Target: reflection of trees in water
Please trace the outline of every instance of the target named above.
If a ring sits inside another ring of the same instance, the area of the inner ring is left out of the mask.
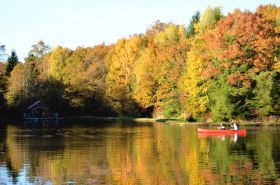
[[[16,168],[15,170],[12,165],[10,160],[8,160],[6,161],[6,165],[8,172],[9,176],[13,177],[12,178],[12,181],[15,185],[17,182],[17,178],[19,174],[19,172]]]
[[[26,128],[20,128],[13,126],[8,126],[7,131],[7,136],[6,141],[8,146],[7,153],[7,157],[5,161],[9,163],[9,168],[14,172],[11,172],[16,178],[27,162],[28,165],[28,172],[29,180],[34,183],[38,183],[38,177],[42,177],[46,182],[49,181],[55,184],[64,184],[67,179],[72,179],[81,184],[90,183],[86,180],[97,183],[99,182],[105,182],[106,175],[108,175],[108,171],[106,165],[105,148],[101,137],[95,138],[95,133],[99,133],[93,129],[74,128],[46,129],[42,128],[38,129],[34,127],[25,129]]]
[[[219,138],[211,138],[197,139],[196,133],[191,129],[179,129],[160,124],[153,126],[152,132],[148,127],[144,132],[143,136],[132,135],[125,132],[123,136],[110,141],[106,144],[112,149],[107,154],[108,161],[112,172],[113,183],[125,182],[132,185],[135,182],[141,182],[141,184],[152,184],[152,182],[163,184],[242,184],[250,184],[256,182],[260,184],[268,183],[276,183],[277,181],[275,166],[275,158],[273,161],[271,147],[266,148],[276,138],[271,136],[271,132],[265,132],[264,136],[261,135],[262,130],[257,134],[259,138],[252,137],[246,138],[241,138],[235,143],[230,140],[232,138],[225,138],[225,142],[221,142]],[[266,139],[266,142],[260,142]]]
[[[276,173],[280,171],[275,169],[275,162],[280,160],[277,158],[272,158],[273,151],[272,150],[272,146],[278,146],[271,143],[279,137],[273,137],[273,132],[264,129],[260,129],[255,135],[250,135],[245,138],[239,139],[238,143],[225,142],[221,142],[217,139],[210,139],[208,143],[209,145],[209,153],[206,155],[211,158],[207,164],[208,166],[204,171],[206,181],[210,184],[276,184],[278,180]]]
[[[6,124],[1,123],[0,130],[0,162],[1,164],[5,164],[7,171],[9,177],[11,177],[13,183],[16,184],[17,182],[17,176],[18,178],[19,171],[16,167],[12,165],[12,162],[9,154],[9,150],[7,140],[7,131]]]
[[[39,180],[56,184],[61,184],[70,179],[78,184],[193,184],[249,184],[253,183],[260,184],[270,183],[275,184],[278,180],[277,175],[279,171],[277,167],[279,159],[273,148],[280,148],[277,131],[260,130],[254,135],[249,135],[245,138],[239,138],[236,143],[232,142],[227,137],[223,142],[218,138],[198,138],[196,128],[188,127],[172,126],[164,124],[133,125],[125,124],[117,124],[109,126],[89,127],[74,126],[52,129],[21,128],[9,125],[3,137],[0,137],[0,145],[7,145],[7,150],[1,154],[0,163],[5,163],[9,174],[16,184],[20,171],[28,164],[27,174],[31,182],[39,183],[38,177],[43,177]]]
[[[186,184],[186,179],[182,165],[184,165],[180,159],[184,158],[185,154],[180,152],[181,149],[185,150],[185,146],[182,145],[182,135],[184,135],[183,130],[179,128],[176,129],[157,124],[152,127],[146,127],[129,129],[125,130],[121,128],[115,128],[123,130],[122,137],[116,137],[111,140],[107,140],[106,145],[110,147],[110,152],[107,152],[107,157],[110,168],[112,171],[112,179],[114,184],[122,183],[127,184],[175,184],[173,183],[182,184]]]

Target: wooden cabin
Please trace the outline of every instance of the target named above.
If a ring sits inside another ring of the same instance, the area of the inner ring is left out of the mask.
[[[53,117],[53,116],[48,105],[47,105],[41,101],[36,101],[36,102],[29,106],[26,111],[24,115],[25,118],[48,118]]]

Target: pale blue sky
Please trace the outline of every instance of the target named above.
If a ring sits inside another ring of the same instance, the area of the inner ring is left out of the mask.
[[[103,42],[107,44],[114,43],[120,38],[129,36],[135,33],[142,33],[157,20],[168,22],[170,21],[176,24],[188,24],[191,17],[198,9],[201,13],[209,6],[221,6],[224,13],[231,12],[236,8],[243,10],[247,9],[253,11],[261,4],[266,4],[271,3],[280,6],[280,0],[207,0],[137,0],[41,0],[1,0],[0,9],[1,13],[0,20],[1,24],[0,35],[0,43],[6,45],[7,53],[10,53],[11,49],[15,49],[21,60],[26,57],[32,45],[41,40],[52,47],[60,45],[74,49],[78,46],[93,46]]]

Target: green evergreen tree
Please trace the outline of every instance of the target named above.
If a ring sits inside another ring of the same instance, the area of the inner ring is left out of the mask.
[[[18,58],[14,49],[11,53],[11,56],[8,58],[7,62],[6,71],[6,75],[9,76],[11,71],[12,71],[14,67],[18,64],[19,60],[18,62]]]
[[[192,17],[190,22],[186,29],[186,32],[188,33],[186,33],[188,37],[194,36],[196,33],[195,27],[194,25],[198,23],[200,19],[200,13],[198,10]]]

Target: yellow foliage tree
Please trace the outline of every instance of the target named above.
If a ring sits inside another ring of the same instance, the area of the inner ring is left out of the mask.
[[[18,105],[18,101],[23,98],[23,92],[25,87],[24,70],[24,66],[22,63],[18,63],[14,68],[12,72],[11,71],[10,76],[8,79],[8,85],[7,92],[5,95],[6,101],[7,99],[7,104],[11,106],[16,106]]]
[[[49,60],[50,64],[50,74],[54,79],[59,80],[61,81],[63,78],[63,71],[66,65],[66,61],[68,60],[72,53],[70,49],[66,48],[62,48],[61,46],[57,46],[54,50],[52,50]]]
[[[208,7],[205,11],[199,22],[194,26],[198,34],[192,39],[191,46],[191,50],[188,52],[186,66],[180,81],[180,88],[182,92],[182,105],[183,109],[182,112],[182,116],[186,117],[190,117],[199,118],[201,114],[206,113],[209,102],[209,99],[207,94],[210,84],[210,82],[205,79],[202,74],[207,65],[206,63],[209,56],[208,51],[204,49],[207,43],[204,40],[204,33],[211,32],[215,27],[215,25],[223,16],[219,7],[213,8]]]
[[[185,60],[185,55],[188,48],[186,32],[184,27],[170,24],[163,30],[154,35],[153,39],[149,38],[150,39],[147,47],[142,54],[137,63],[135,72],[136,82],[136,86],[134,96],[137,102],[145,109],[152,108],[154,112],[154,116],[159,117],[165,116],[166,117],[177,117],[180,111],[179,92],[177,86]]]
[[[201,43],[203,46],[203,41],[198,37],[192,42],[193,48],[188,52],[187,59],[187,63],[185,69],[185,71],[182,76],[180,82],[180,87],[182,91],[182,96],[183,102],[182,104],[183,108],[182,112],[184,116],[189,117],[189,116],[198,117],[201,113],[205,113],[207,111],[207,107],[209,102],[209,97],[208,99],[207,93],[209,86],[209,82],[206,82],[202,77],[202,73],[204,68],[205,61],[202,56],[204,51],[200,49]]]
[[[131,115],[136,109],[136,105],[132,97],[133,87],[134,68],[137,60],[142,50],[144,43],[143,37],[137,35],[127,39],[120,39],[117,43],[114,48],[110,53],[106,61],[107,65],[108,74],[106,78],[107,90],[106,95],[108,99],[114,110],[118,113],[122,115],[128,114]]]

